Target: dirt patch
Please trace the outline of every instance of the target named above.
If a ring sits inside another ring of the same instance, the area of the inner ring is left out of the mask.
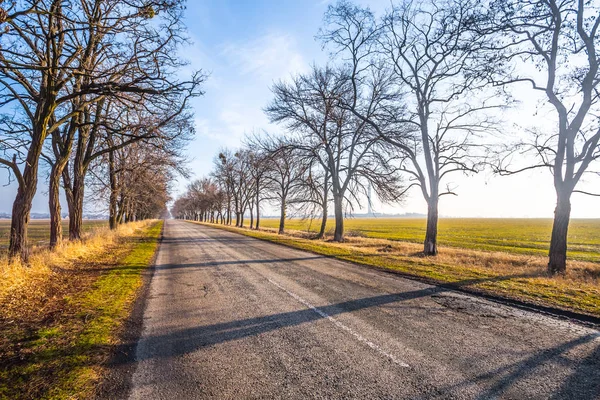
[[[378,249],[377,251],[381,253],[390,253],[394,252],[394,248],[390,245],[386,245]]]

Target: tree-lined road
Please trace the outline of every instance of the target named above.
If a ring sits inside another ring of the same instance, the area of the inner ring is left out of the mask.
[[[141,337],[138,342],[129,393],[130,399],[255,398],[452,398],[478,399],[501,398],[562,398],[591,399],[600,397],[600,333],[595,330],[409,280],[384,272],[276,245],[222,230],[180,221],[167,221],[148,295]]]

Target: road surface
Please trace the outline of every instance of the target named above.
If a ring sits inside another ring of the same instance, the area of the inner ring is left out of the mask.
[[[196,399],[293,398],[470,399],[600,399],[600,333],[595,330],[399,277],[395,275],[276,245],[225,231],[180,221],[167,221],[143,316],[143,331],[138,342],[127,395],[132,399]]]

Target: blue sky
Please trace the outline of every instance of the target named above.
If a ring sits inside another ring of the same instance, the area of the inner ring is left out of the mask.
[[[211,74],[205,86],[206,94],[194,102],[197,136],[189,146],[190,167],[196,178],[210,173],[213,159],[221,147],[237,147],[246,133],[263,130],[276,133],[281,130],[276,126],[270,125],[262,110],[272,98],[269,88],[273,82],[307,70],[312,63],[324,64],[329,58],[314,38],[321,24],[323,15],[330,1],[316,0],[261,0],[257,1],[225,0],[202,1],[189,0],[185,18],[193,44],[182,50],[182,55],[190,61],[189,71],[200,68]],[[444,197],[440,204],[440,213],[445,216],[484,217],[552,217],[555,196],[550,175],[546,172],[535,172],[507,178],[498,177],[486,172],[474,177],[456,177],[453,182],[458,188],[459,197]],[[573,217],[600,217],[600,199],[573,195]],[[395,212],[425,212],[424,200],[415,190],[403,205],[397,206],[377,205],[378,211]],[[34,201],[33,212],[47,212],[47,199],[45,195],[46,172],[40,175],[39,193]],[[10,212],[16,188],[12,185],[0,188],[0,212]],[[522,107],[513,113],[512,118],[521,120],[531,118],[535,105],[530,108]],[[371,6],[376,12],[381,11],[389,4],[388,0],[363,0],[362,4]],[[184,190],[186,182],[181,179],[175,186],[175,194]]]
[[[254,130],[266,130],[277,133],[278,127],[270,126],[261,109],[270,101],[269,86],[275,81],[288,78],[293,73],[306,70],[312,62],[325,62],[328,58],[314,39],[327,4],[321,1],[193,1],[188,3],[186,19],[194,45],[183,54],[191,60],[191,67],[201,67],[211,74],[206,84],[206,95],[195,102],[197,139],[190,149],[190,154],[194,159],[191,164],[193,171],[209,172],[215,154],[221,146],[237,147],[245,134]]]

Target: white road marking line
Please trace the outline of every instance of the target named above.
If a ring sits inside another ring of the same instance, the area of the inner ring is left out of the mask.
[[[341,322],[322,311],[301,297],[283,287],[278,283],[268,278],[266,278],[269,282],[285,292],[293,298],[307,307],[322,317],[327,319],[340,329],[350,334],[360,342],[365,344],[385,357],[389,358],[394,363],[402,367],[410,367],[408,364],[396,358],[396,357],[382,349],[381,347],[367,339],[351,328],[345,325]]]

